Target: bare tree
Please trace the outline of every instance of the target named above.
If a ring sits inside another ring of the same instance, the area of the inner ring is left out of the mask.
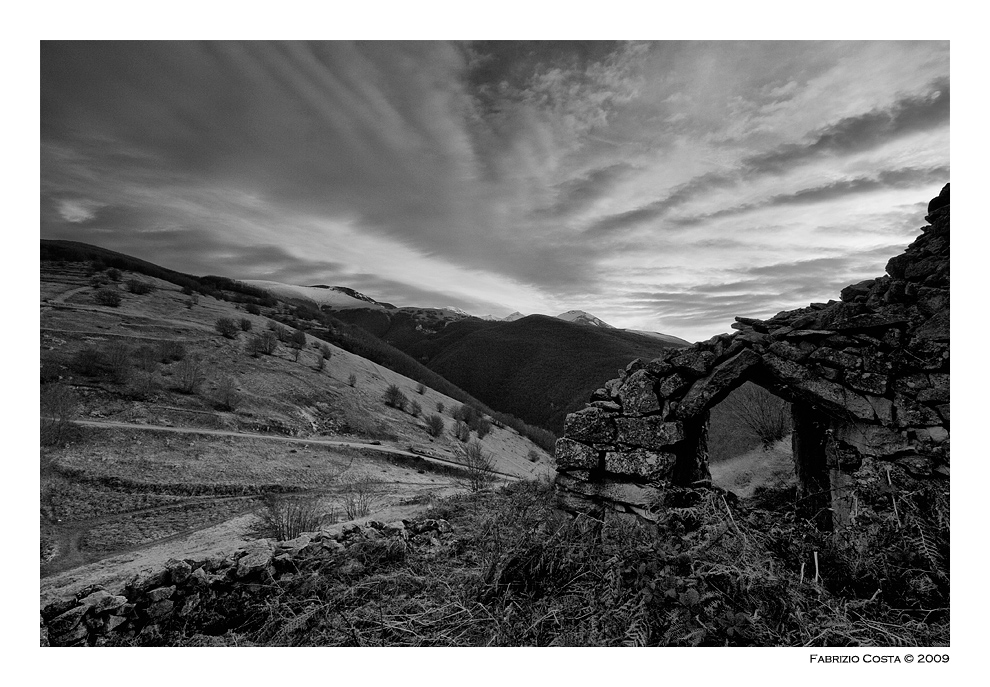
[[[485,489],[495,481],[494,466],[490,456],[482,448],[480,442],[474,441],[466,444],[462,447],[464,464],[467,468],[468,474],[468,486],[470,490],[476,492]]]
[[[726,410],[728,416],[754,434],[762,443],[765,448],[769,448],[777,441],[786,437],[791,432],[791,422],[790,407],[787,402],[753,383],[746,383],[726,399],[727,403]]]
[[[72,421],[75,415],[78,402],[74,393],[66,386],[60,383],[48,384],[42,389],[41,398],[41,444],[45,446],[59,445],[66,442],[72,435],[73,426]]]

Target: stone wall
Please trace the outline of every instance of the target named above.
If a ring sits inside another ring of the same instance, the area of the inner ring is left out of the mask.
[[[795,421],[793,437],[800,506],[827,529],[843,521],[853,477],[865,458],[895,462],[918,478],[948,478],[949,469],[949,184],[931,201],[922,234],[903,253],[887,262],[886,275],[846,287],[838,300],[780,313],[766,320],[736,317],[736,333],[721,335],[686,348],[670,350],[652,361],[634,360],[620,376],[594,392],[587,407],[566,417],[565,434],[556,444],[557,486],[564,507],[584,511],[608,508],[649,518],[665,486],[705,484],[709,478],[707,444],[708,410],[748,380],[791,402]]]
[[[450,535],[451,527],[445,520],[424,519],[382,523],[373,521],[361,526],[354,524],[345,525],[337,532],[323,531],[304,534],[293,540],[281,542],[262,539],[228,557],[199,560],[171,560],[162,570],[136,578],[117,594],[100,586],[89,587],[72,597],[47,604],[41,611],[41,646],[76,646],[113,644],[115,635],[130,638],[178,626],[193,619],[202,633],[220,634],[239,625],[249,599],[257,601],[274,594],[293,590],[303,593],[315,577],[328,575],[345,580],[364,572],[363,559],[397,555],[409,547],[428,549],[440,546],[440,540]]]

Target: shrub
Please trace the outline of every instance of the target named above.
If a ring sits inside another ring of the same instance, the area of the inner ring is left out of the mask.
[[[216,319],[215,326],[216,330],[224,337],[230,339],[236,339],[238,333],[240,329],[238,323],[231,319],[232,318],[223,317]]]
[[[172,340],[162,340],[158,346],[160,363],[168,364],[174,362],[183,360],[186,356],[186,350],[183,342]]]
[[[443,432],[445,428],[445,424],[443,419],[440,415],[433,414],[426,418],[426,430],[429,435],[433,437],[439,437]]]
[[[111,268],[106,271],[107,277],[111,280],[115,282],[119,282],[122,278],[122,274],[120,270],[116,268]]]
[[[534,450],[530,449],[527,454],[527,458],[530,462],[534,462],[534,463],[539,461],[539,454]]]
[[[476,430],[478,438],[482,439],[492,430],[492,424],[490,420],[482,416],[478,420]]]
[[[474,441],[466,444],[462,447],[464,464],[468,471],[468,486],[471,491],[476,492],[485,489],[495,481],[494,466],[489,455],[483,449],[479,442]]]
[[[410,404],[410,413],[413,417],[417,417],[422,413],[422,408],[420,404],[413,400]]]
[[[229,376],[225,376],[220,379],[215,394],[215,404],[219,409],[231,411],[236,410],[240,403],[241,398],[237,388],[236,380]]]
[[[287,343],[290,338],[289,330],[281,324],[274,322],[270,322],[268,326],[269,330],[274,333],[280,343]]]
[[[754,435],[762,444],[764,449],[768,449],[777,441],[786,437],[791,431],[791,423],[790,404],[754,383],[746,383],[723,401],[726,415]]]
[[[89,285],[94,288],[98,288],[110,284],[110,280],[103,274],[94,274],[89,280]]]
[[[404,411],[408,400],[405,395],[397,385],[391,383],[387,388],[384,394],[383,399],[387,406],[396,408]]]
[[[252,303],[248,303],[245,307],[246,312],[253,315],[260,315],[261,313],[260,307],[256,304]]]
[[[252,329],[252,321],[247,318],[240,318],[239,322],[241,331],[247,332]]]
[[[323,371],[326,366],[326,358],[321,356],[317,356],[316,369],[318,371]]]
[[[351,373],[348,378],[348,382],[349,386],[354,387],[355,387],[357,380],[357,376],[353,373]]]
[[[154,286],[150,283],[135,279],[136,278],[131,278],[126,282],[130,292],[136,295],[144,295],[154,291]]]
[[[193,293],[186,302],[187,309],[191,309],[193,307],[198,304],[199,300],[198,294]]]
[[[75,416],[78,403],[76,396],[66,385],[59,383],[54,383],[45,386],[42,390],[40,400],[41,422],[40,440],[42,446],[51,446],[60,445],[68,441],[73,437],[75,430],[72,420]]]
[[[121,341],[114,341],[105,347],[105,360],[108,371],[114,380],[119,383],[125,383],[130,375],[132,353],[130,347],[125,343]]]
[[[297,349],[302,349],[306,343],[306,335],[304,331],[297,329],[290,335],[290,345]]]
[[[128,397],[134,400],[145,400],[151,397],[158,388],[158,376],[154,371],[150,370],[141,369],[136,374],[131,375],[131,381],[127,389],[126,393]]]
[[[437,402],[436,407],[438,413],[443,413],[445,407],[443,403],[441,402]]]
[[[291,540],[306,532],[318,531],[329,519],[331,525],[336,520],[336,512],[332,509],[329,514],[323,512],[319,505],[319,497],[311,495],[278,495],[268,494],[262,500],[264,508],[261,513],[262,522],[261,527],[266,535],[280,541]]]
[[[264,331],[252,337],[249,342],[248,349],[251,354],[256,357],[260,354],[271,355],[277,350],[279,342],[277,336],[271,331]]]
[[[73,369],[86,376],[94,377],[100,374],[104,368],[105,364],[105,359],[102,352],[92,346],[87,346],[75,353],[70,364]]]
[[[94,292],[94,298],[98,304],[110,307],[118,307],[122,300],[121,294],[116,288],[108,287],[103,287]]]
[[[373,507],[378,499],[382,484],[380,480],[363,475],[342,481],[341,492],[341,500],[346,516],[350,520],[366,516],[371,513]]]
[[[456,420],[451,431],[453,436],[460,441],[467,442],[470,437],[470,428],[461,420]]]
[[[198,357],[187,357],[180,362],[175,371],[178,388],[182,393],[191,394],[195,393],[203,380],[204,376],[202,363]]]
[[[185,285],[181,288],[181,292],[183,295],[190,296],[194,295],[194,293],[193,288],[189,285]]]
[[[319,344],[319,350],[322,356],[325,360],[329,360],[332,356],[332,349],[328,345],[324,344]]]
[[[421,395],[423,395],[425,392],[426,387],[423,383],[419,383],[416,388],[417,393]]]

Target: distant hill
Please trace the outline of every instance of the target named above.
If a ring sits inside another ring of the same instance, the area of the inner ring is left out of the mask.
[[[614,328],[597,317],[581,310],[571,310],[557,315],[558,318],[570,322],[605,328]]]
[[[244,280],[245,283],[267,291],[277,297],[307,300],[316,304],[321,307],[330,307],[335,309],[368,308],[382,310],[394,307],[389,304],[381,303],[361,293],[346,287],[333,287],[324,285],[308,286],[303,286],[263,280]]]
[[[581,325],[542,315],[532,315],[513,322],[452,325],[447,337],[448,345],[428,360],[428,366],[456,385],[489,405],[494,404],[529,423],[544,427],[558,434],[562,432],[564,417],[586,403],[592,391],[602,385],[635,358],[653,359],[672,344],[661,340],[619,330]]]

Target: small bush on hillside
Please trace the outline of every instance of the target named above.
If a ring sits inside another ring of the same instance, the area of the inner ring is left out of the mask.
[[[443,419],[441,416],[434,414],[426,418],[426,430],[429,435],[433,437],[440,437],[446,427]]]
[[[108,371],[114,380],[119,383],[124,383],[128,380],[131,370],[132,352],[129,346],[121,341],[113,341],[105,347],[105,360]]]
[[[47,384],[42,388],[40,408],[41,414],[41,427],[40,438],[42,446],[54,446],[63,444],[72,439],[75,433],[75,427],[72,422],[75,416],[78,403],[76,396],[66,385],[59,383]]]
[[[401,410],[405,410],[408,400],[406,396],[397,385],[391,383],[387,388],[384,394],[383,399],[386,405]]]
[[[241,399],[237,387],[236,381],[231,376],[225,376],[220,379],[218,383],[214,398],[216,406],[222,410],[233,411],[239,406]]]
[[[316,371],[323,371],[326,366],[326,358],[322,357],[323,356],[318,356],[316,362]]]
[[[240,318],[239,323],[241,331],[247,332],[252,329],[252,321],[247,318]]]
[[[419,417],[422,411],[421,405],[415,401],[410,402],[410,407],[409,411],[413,417]]]
[[[492,428],[492,424],[490,420],[482,416],[478,420],[476,430],[478,438],[482,439],[489,434]]]
[[[260,315],[261,313],[260,307],[256,304],[252,303],[248,303],[245,307],[245,311],[250,314],[255,315]]]
[[[89,280],[89,285],[94,288],[106,286],[111,283],[109,279],[103,274],[94,274]]]
[[[290,338],[289,330],[284,326],[275,322],[269,322],[268,328],[277,338],[280,343],[288,343]]]
[[[180,361],[175,371],[175,376],[178,390],[187,394],[195,394],[204,378],[204,367],[201,361],[198,357],[188,357]]]
[[[416,388],[417,393],[421,395],[425,393],[426,388],[424,384],[423,383],[419,383]]]
[[[248,350],[255,358],[260,354],[271,355],[277,350],[279,343],[278,339],[274,332],[270,331],[265,331],[257,334],[250,339],[248,345]]]
[[[119,282],[122,278],[122,274],[120,270],[116,268],[111,268],[106,271],[107,277],[111,280],[115,282]]]
[[[110,307],[118,307],[122,301],[122,297],[119,291],[115,288],[107,287],[103,287],[94,292],[94,299],[98,304]]]
[[[194,295],[194,291],[192,287],[188,285],[186,285],[181,288],[181,292],[183,295],[190,296]]]
[[[534,463],[539,461],[539,454],[534,450],[530,449],[527,454],[527,458],[530,462],[534,462]]]
[[[125,394],[132,400],[146,400],[152,397],[159,386],[159,376],[152,370],[139,369],[135,373],[131,375],[130,381]]]
[[[154,286],[147,282],[146,282],[132,278],[126,282],[129,290],[132,294],[139,295],[144,295],[154,291]]]
[[[230,318],[222,317],[215,320],[215,328],[223,337],[230,339],[236,339],[240,328],[237,322]]]
[[[105,364],[105,358],[102,352],[92,346],[87,346],[75,353],[71,361],[70,365],[74,370],[83,375],[90,377],[98,376],[103,371]]]
[[[480,491],[488,487],[495,481],[494,466],[490,456],[483,449],[479,442],[474,441],[464,445],[462,449],[463,455],[462,460],[468,471],[468,488],[474,492]]]
[[[304,331],[297,329],[292,332],[289,343],[295,348],[300,350],[305,347],[306,341],[306,335]]]
[[[322,358],[329,360],[332,356],[332,349],[328,345],[324,344],[317,344]]]
[[[320,497],[311,495],[280,495],[268,494],[262,500],[264,507],[261,513],[261,528],[264,534],[279,541],[285,541],[294,539],[304,533],[317,531],[325,524],[333,524],[337,519],[336,512],[333,508],[326,514],[320,506]]]
[[[198,294],[193,293],[186,302],[187,309],[191,309],[198,304],[199,301]]]
[[[186,349],[183,343],[179,341],[169,340],[162,340],[158,346],[160,363],[167,364],[183,360],[186,356]]]
[[[347,519],[351,520],[369,515],[378,500],[383,486],[380,480],[363,475],[358,477],[342,480],[340,490],[341,500]]]
[[[135,367],[140,370],[151,371],[157,368],[159,360],[159,353],[150,345],[144,344],[132,350],[132,359]]]
[[[467,442],[470,437],[470,428],[461,420],[456,420],[451,429],[452,435],[461,442]]]
[[[441,402],[437,402],[436,407],[438,413],[443,413],[445,408],[444,404]]]
[[[357,376],[353,373],[351,373],[348,378],[348,383],[350,387],[355,387],[357,380]]]

